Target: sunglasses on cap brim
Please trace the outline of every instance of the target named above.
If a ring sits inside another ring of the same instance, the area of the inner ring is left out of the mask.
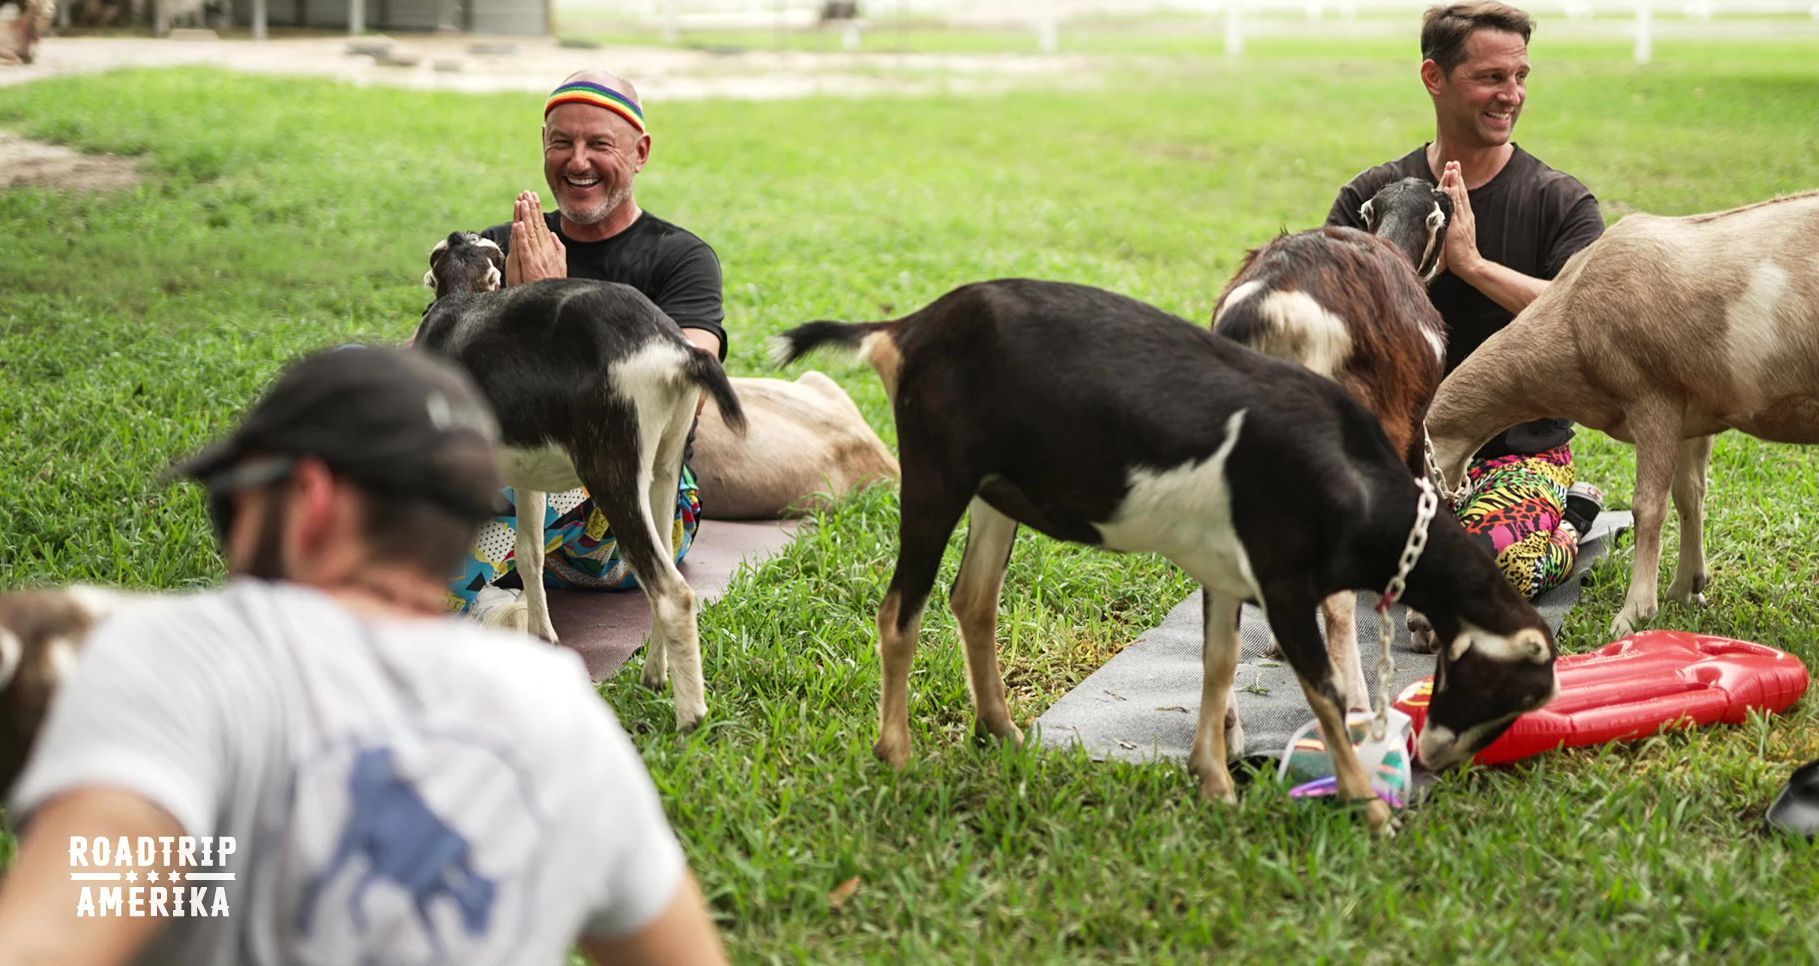
[[[271,456],[246,461],[207,477],[202,482],[206,492],[208,513],[218,541],[224,545],[232,529],[234,512],[233,494],[246,490],[270,485],[288,478],[297,465],[297,458],[290,456]]]

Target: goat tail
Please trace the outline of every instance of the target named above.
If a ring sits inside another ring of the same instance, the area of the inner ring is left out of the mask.
[[[891,334],[896,322],[850,323],[826,320],[809,322],[786,331],[772,338],[770,345],[771,362],[778,367],[787,365],[824,346],[833,346],[855,353],[861,353],[870,356],[866,343],[876,333]]]
[[[691,346],[688,359],[684,366],[683,373],[685,379],[708,392],[713,399],[726,425],[735,432],[742,435],[746,431],[747,420],[740,401],[722,365],[715,354],[703,348]]]

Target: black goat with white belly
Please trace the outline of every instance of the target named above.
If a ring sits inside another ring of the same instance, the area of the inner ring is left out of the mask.
[[[640,292],[623,284],[577,279],[543,281],[496,291],[503,258],[497,246],[471,233],[455,233],[435,248],[427,278],[437,295],[412,340],[416,348],[450,359],[467,370],[494,408],[501,428],[504,480],[516,489],[516,555],[533,632],[555,642],[542,579],[546,494],[585,486],[612,527],[620,552],[652,604],[652,627],[643,674],[646,685],[661,686],[673,662],[677,724],[686,731],[699,723],[706,711],[694,593],[675,565],[671,521],[689,431],[701,389],[711,394],[729,427],[743,431],[744,412],[716,356],[687,343],[676,324]]]
[[[1228,703],[1239,653],[1238,610],[1245,600],[1261,603],[1326,735],[1344,735],[1343,692],[1313,618],[1321,599],[1341,589],[1384,589],[1416,522],[1419,488],[1375,419],[1331,382],[1132,299],[1077,285],[1023,279],[965,285],[900,321],[855,324],[812,322],[779,336],[776,355],[784,363],[825,344],[855,349],[878,370],[893,401],[902,467],[900,554],[879,618],[883,675],[877,755],[896,766],[909,760],[907,685],[919,624],[947,540],[962,514],[971,512],[968,542],[951,600],[960,627],[978,724],[1002,740],[1022,741],[1005,699],[993,640],[1003,575],[1019,523],[1051,536],[1119,551],[1160,552],[1206,588],[1203,694],[1190,764],[1207,798],[1231,800],[1235,793],[1226,762],[1241,752],[1241,731]],[[1456,765],[1499,735],[1518,714],[1543,705],[1555,692],[1553,639],[1544,621],[1448,514],[1431,522],[1426,550],[1408,576],[1405,600],[1429,615],[1449,645],[1439,657],[1431,715],[1418,752],[1429,768]],[[1366,773],[1354,753],[1335,756],[1342,794],[1370,799]],[[1374,825],[1388,820],[1387,808],[1373,799],[1368,807]]]

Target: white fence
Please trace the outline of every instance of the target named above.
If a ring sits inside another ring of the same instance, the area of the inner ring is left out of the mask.
[[[1126,18],[1190,16],[1223,19],[1226,53],[1242,54],[1245,37],[1259,21],[1381,18],[1406,14],[1412,20],[1429,5],[1428,0],[859,0],[860,20],[840,25],[847,49],[858,49],[863,31],[890,21],[934,22],[954,27],[1011,26],[1033,30],[1040,50],[1055,53],[1069,21],[1084,18]],[[821,23],[823,0],[564,0],[561,5],[660,29],[668,43],[678,43],[689,30],[756,28],[784,30],[808,29]],[[1563,17],[1569,20],[1621,17],[1633,22],[1636,60],[1649,61],[1659,18],[1676,17],[1703,23],[1722,18],[1803,18],[1819,22],[1819,3],[1814,0],[1544,0],[1519,5],[1537,17]]]

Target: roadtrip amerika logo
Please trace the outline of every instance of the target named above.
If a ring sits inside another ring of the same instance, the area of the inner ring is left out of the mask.
[[[71,881],[82,883],[76,909],[76,917],[228,917],[227,885],[236,877],[227,867],[237,848],[234,836],[89,837],[70,836]]]

